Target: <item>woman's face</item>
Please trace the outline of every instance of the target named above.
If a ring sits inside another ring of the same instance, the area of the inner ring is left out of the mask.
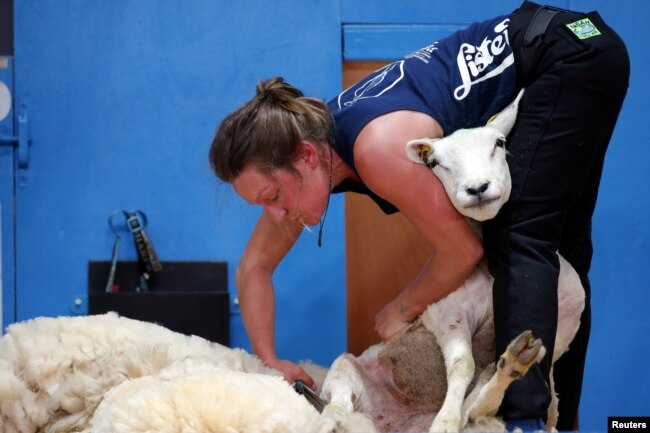
[[[269,216],[276,222],[289,220],[297,223],[302,226],[318,224],[325,210],[329,193],[329,181],[327,173],[321,166],[316,153],[308,153],[300,156],[294,163],[295,172],[287,169],[277,169],[268,174],[264,174],[254,166],[250,165],[231,183],[237,193],[249,203],[262,206]]]

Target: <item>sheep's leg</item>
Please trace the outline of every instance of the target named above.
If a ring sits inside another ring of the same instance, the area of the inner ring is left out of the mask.
[[[493,362],[483,369],[472,391],[464,401],[462,410],[463,424],[465,426],[471,421],[475,421],[478,417],[483,415],[488,416],[493,416],[496,410],[494,412],[489,408],[477,408],[483,403],[482,400],[485,399],[485,394],[484,389],[493,378],[497,371],[496,364]],[[498,407],[499,401],[496,406]]]
[[[473,378],[475,366],[471,348],[471,336],[467,320],[460,311],[452,312],[448,311],[444,312],[432,310],[422,316],[423,323],[427,329],[434,333],[443,353],[447,374],[447,393],[444,401],[430,428],[429,432],[458,432],[462,427],[461,409],[467,389]]]
[[[464,418],[471,422],[483,416],[494,416],[502,402],[505,391],[510,384],[524,375],[532,365],[541,361],[546,352],[540,339],[534,339],[531,331],[525,331],[513,340],[499,360],[496,366],[496,371],[485,385],[476,387],[467,399],[463,408]],[[495,366],[489,366],[493,370]]]
[[[475,368],[470,346],[468,341],[463,339],[459,339],[451,341],[443,351],[447,372],[447,379],[448,387],[444,402],[440,410],[436,416],[429,431],[432,432],[458,432],[462,427],[461,410],[465,394],[473,376]]]
[[[321,395],[328,403],[323,410],[322,416],[333,421],[333,431],[337,431],[347,424],[349,418],[354,411],[354,403],[356,399],[363,391],[364,386],[352,356],[347,354],[339,357],[335,360],[326,377]]]

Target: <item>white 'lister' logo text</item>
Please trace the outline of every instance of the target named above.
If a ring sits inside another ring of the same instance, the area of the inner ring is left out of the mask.
[[[505,58],[502,63],[488,73],[481,75],[494,61],[496,56],[500,55],[509,44],[508,37],[508,29],[509,19],[506,19],[495,26],[494,30],[496,34],[492,41],[486,37],[478,47],[467,43],[462,44],[457,56],[457,62],[462,82],[463,83],[454,90],[454,97],[458,100],[462,100],[468,95],[473,85],[495,76],[499,74],[514,63],[514,57],[512,53]]]

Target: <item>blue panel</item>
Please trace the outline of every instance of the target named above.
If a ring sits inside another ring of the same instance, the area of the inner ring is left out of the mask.
[[[204,0],[188,2],[157,0],[100,2],[44,0],[22,0],[15,3],[16,90],[29,105],[33,142],[29,171],[29,185],[17,191],[17,227],[18,319],[77,312],[72,301],[86,292],[86,268],[88,260],[109,259],[114,239],[105,221],[115,208],[142,209],[150,217],[147,232],[162,260],[226,260],[229,264],[229,279],[234,298],[234,271],[259,212],[236,197],[229,186],[220,184],[211,173],[206,155],[217,124],[230,111],[253,95],[256,81],[280,74],[307,93],[324,99],[334,95],[342,87],[339,1],[304,2],[284,0],[268,5],[253,0],[239,2]],[[313,236],[303,236],[276,274],[278,324],[277,341],[281,355],[294,359],[307,357],[324,364],[346,349],[344,227],[342,196],[333,198],[322,249],[317,249]],[[232,345],[250,348],[236,310],[232,319]],[[136,259],[131,240],[123,242],[119,259]]]
[[[0,314],[0,325],[3,331],[7,325],[15,320],[14,240],[14,207],[13,203],[14,189],[14,145],[10,142],[0,142]],[[7,138],[15,136],[14,128],[13,101],[13,58],[0,56],[0,85],[4,104],[0,110],[0,136]],[[4,99],[9,93],[8,99]]]
[[[465,27],[458,25],[351,25],[343,25],[344,50],[344,60],[349,61],[378,60],[394,60],[402,58],[406,54],[414,51]]]
[[[417,0],[342,0],[342,19],[344,24],[440,24],[463,25],[495,16],[509,13],[518,7],[523,1],[517,0]],[[541,3],[567,8],[569,0],[549,0]]]
[[[517,7],[521,2],[517,1],[505,2],[466,1],[462,2],[454,1],[411,1],[406,8],[403,1],[343,0],[343,30],[344,60],[351,61],[378,60],[395,60],[467,26],[473,22],[508,13]],[[566,8],[568,1],[555,1],[546,3]]]

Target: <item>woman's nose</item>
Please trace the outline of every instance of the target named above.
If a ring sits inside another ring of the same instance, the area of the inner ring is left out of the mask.
[[[281,221],[287,216],[288,212],[286,209],[280,206],[276,206],[266,205],[268,206],[264,206],[264,210],[268,213],[275,222],[279,222]]]

